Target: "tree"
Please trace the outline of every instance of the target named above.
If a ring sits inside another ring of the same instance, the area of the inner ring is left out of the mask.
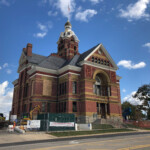
[[[125,101],[122,105],[123,116],[125,119],[127,115],[128,116],[130,120],[139,120],[139,116],[140,118],[142,114],[141,110],[140,112],[135,105],[133,105],[130,103],[126,101],[126,103]]]
[[[143,110],[147,112],[147,119],[150,119],[150,84],[146,84],[138,88],[137,92],[136,92],[134,96],[133,94],[133,98],[135,98],[139,99],[142,103],[142,105],[140,105],[140,109]]]

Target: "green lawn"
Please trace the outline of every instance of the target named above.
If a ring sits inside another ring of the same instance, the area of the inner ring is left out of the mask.
[[[92,129],[110,129],[115,128],[111,125],[107,124],[92,124]]]
[[[55,136],[60,137],[67,136],[71,136],[86,135],[95,134],[106,133],[121,132],[128,132],[133,131],[135,130],[127,129],[107,129],[103,130],[99,130],[85,131],[72,131],[68,132],[70,131],[65,132],[67,131],[61,132],[55,132],[47,133],[52,135]]]

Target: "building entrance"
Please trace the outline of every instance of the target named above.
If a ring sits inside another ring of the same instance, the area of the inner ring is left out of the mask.
[[[101,103],[100,108],[101,106],[101,118],[106,118],[106,109],[105,105],[107,104]]]
[[[103,103],[97,103],[97,114],[102,116],[101,117],[101,118],[105,118],[106,120],[107,108],[107,104]]]

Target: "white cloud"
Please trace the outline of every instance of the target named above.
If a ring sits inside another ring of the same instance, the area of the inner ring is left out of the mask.
[[[8,67],[8,63],[4,63],[3,65],[3,69],[4,68]]]
[[[125,93],[126,91],[126,89],[123,89],[122,92]]]
[[[89,0],[93,3],[91,4],[99,4],[97,3],[104,1],[102,0]]]
[[[119,61],[117,65],[119,66],[123,66],[124,68],[131,69],[136,69],[143,68],[147,65],[146,64],[145,62],[141,62],[137,64],[132,63],[132,61],[130,60],[122,60],[120,61]]]
[[[40,23],[37,23],[37,27],[39,28],[41,32],[35,33],[34,32],[33,36],[39,38],[43,38],[47,35],[49,28],[50,30],[53,26],[53,25],[51,21],[48,22],[44,24]]]
[[[2,69],[1,65],[0,67],[0,71]]]
[[[150,2],[150,0],[138,0],[136,3],[128,5],[126,10],[120,9],[120,17],[125,18],[127,18],[129,22],[130,21],[131,21],[135,19],[136,20],[143,18],[149,19],[148,18],[150,15],[146,13],[146,8],[147,10],[148,5]]]
[[[147,47],[149,50],[150,53],[150,43],[146,43],[142,46],[145,47]]]
[[[137,92],[135,91],[131,92],[130,94],[123,98],[123,102],[125,102],[125,101],[129,102],[134,105],[141,105],[142,103],[143,102],[137,99],[138,98],[133,98],[133,95]]]
[[[4,81],[4,82],[0,84],[0,112],[5,114],[8,120],[9,115],[9,111],[11,110],[12,103],[13,93],[13,89],[8,88],[9,82],[8,81]]]
[[[93,16],[97,14],[97,11],[96,10],[88,9],[84,10],[86,11],[81,12],[81,11],[76,13],[75,18],[77,19],[75,20],[80,20],[86,22],[88,22],[88,19],[92,18]]]
[[[45,32],[41,33],[37,33],[32,36],[39,38],[43,38],[48,34]]]
[[[47,31],[47,26],[43,24],[39,23],[37,24],[39,25],[37,25],[40,30],[43,31]]]
[[[48,11],[48,16],[57,16],[58,12],[57,11],[53,12],[52,11]]]
[[[60,8],[60,10],[62,13],[64,17],[67,17],[70,21],[71,17],[71,13],[75,11],[75,7],[76,5],[75,0],[58,0],[55,4],[55,5],[59,10]]]
[[[8,69],[6,71],[7,74],[11,74],[12,72],[12,70]]]
[[[10,3],[6,0],[0,0],[0,4],[7,6],[10,6]]]

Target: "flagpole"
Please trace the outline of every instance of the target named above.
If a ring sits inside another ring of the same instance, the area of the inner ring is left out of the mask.
[[[68,22],[69,20],[70,10],[69,3],[68,6]]]

